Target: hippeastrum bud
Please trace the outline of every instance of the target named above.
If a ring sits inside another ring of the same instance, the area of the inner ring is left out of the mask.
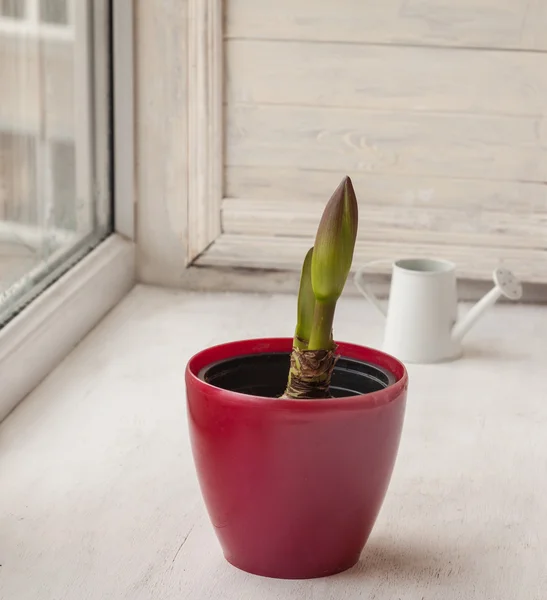
[[[311,266],[311,276],[313,289],[316,299],[320,302],[335,302],[341,295],[351,268],[358,226],[358,206],[354,190],[350,178],[346,176],[334,192],[326,206],[317,230]]]

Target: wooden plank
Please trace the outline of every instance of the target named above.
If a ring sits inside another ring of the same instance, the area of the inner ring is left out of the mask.
[[[547,0],[528,0],[522,4],[526,6],[526,12],[521,27],[521,43],[524,48],[533,48],[545,50],[547,47],[547,38],[545,34],[545,26],[547,22]]]
[[[360,209],[359,239],[366,240],[413,242],[418,244],[429,243],[496,247],[501,248],[532,248],[547,249],[547,213],[540,214],[526,213],[514,214],[502,211],[485,211],[477,207],[474,211],[456,208],[436,207],[422,208],[407,206],[378,205],[361,202]],[[311,237],[315,235],[324,204],[296,199],[261,200],[225,198],[222,207],[222,219],[223,231],[227,233],[272,236]]]
[[[538,53],[473,50],[441,48],[378,46],[280,41],[228,40],[225,45],[227,72],[227,99],[232,103],[277,104],[394,110],[406,110],[500,114],[537,116],[547,114],[547,54]]]
[[[273,39],[379,43],[514,49],[547,49],[547,37],[544,33],[546,6],[545,0],[438,0],[317,0],[313,3],[306,0],[277,0],[273,2],[258,2],[254,0],[228,0],[226,11],[226,36],[232,38]]]
[[[416,113],[288,106],[258,106],[237,105],[228,108],[227,123],[226,166],[293,167],[342,172],[363,172],[389,175],[418,175],[543,182],[547,180],[547,120],[537,118],[428,113]]]
[[[186,265],[188,198],[188,82],[186,76],[161,76],[162,73],[180,74],[187,72],[188,56],[188,37],[185,32],[188,21],[188,0],[166,0],[162,2],[134,2],[135,12],[135,74],[136,86],[135,121],[137,209],[138,268],[140,281],[160,285],[176,285]]]
[[[362,202],[425,210],[436,207],[460,209],[470,216],[475,216],[485,210],[504,211],[514,214],[547,213],[547,185],[536,183],[474,180],[447,178],[400,176],[396,177],[358,172],[350,174],[358,197]],[[342,177],[342,173],[308,170],[294,168],[228,167],[225,171],[225,193],[227,197],[275,201],[295,198],[324,205]]]
[[[533,283],[547,283],[547,251],[541,250],[514,248],[459,246],[442,243],[434,244],[370,241],[358,240],[355,250],[355,256],[353,265],[355,269],[370,261],[386,259],[386,266],[377,265],[371,268],[371,273],[390,273],[389,261],[404,257],[432,257],[451,260],[457,264],[459,277],[475,280],[490,280],[493,269],[500,265],[512,269],[522,281]],[[313,244],[313,237],[275,237],[240,235],[223,233],[196,261],[195,265],[228,266],[236,265],[245,268],[285,270],[299,270],[306,252]]]
[[[299,288],[300,272],[296,270],[261,270],[222,266],[196,266],[192,265],[185,270],[182,276],[181,286],[186,290],[233,292],[237,291],[255,294],[273,293],[278,294],[295,294]],[[458,294],[461,301],[476,301],[492,288],[492,280],[466,280],[459,278],[458,283]],[[525,283],[525,292],[520,303],[533,304],[547,304],[547,283]],[[378,297],[385,298],[389,293],[389,277],[385,274],[373,274],[367,280]],[[358,290],[350,283],[344,288],[344,296],[359,296]]]
[[[222,99],[223,80],[222,71],[222,15],[221,0],[189,0],[188,7],[190,24],[188,46],[189,83],[188,88],[188,220],[187,258],[189,262],[205,249],[220,233],[220,204],[222,197],[222,142],[223,126]]]

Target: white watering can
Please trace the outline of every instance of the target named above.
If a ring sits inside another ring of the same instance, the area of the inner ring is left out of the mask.
[[[383,350],[404,362],[415,363],[433,363],[455,359],[462,355],[462,338],[487,308],[491,306],[502,296],[516,301],[522,297],[522,286],[515,276],[506,268],[497,268],[493,275],[495,287],[481,299],[458,321],[455,265],[449,261],[426,258],[407,258],[393,262],[390,296],[386,305],[373,294],[364,281],[364,275],[369,267],[386,261],[374,261],[366,265],[355,274],[354,283],[364,297],[370,301],[386,319]]]

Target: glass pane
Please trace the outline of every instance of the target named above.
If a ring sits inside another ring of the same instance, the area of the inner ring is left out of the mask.
[[[13,134],[0,131],[0,295],[8,289],[12,282],[22,277],[35,264],[35,253],[33,248],[29,246],[22,233],[15,228],[6,225],[10,223],[30,222],[35,219],[36,211],[36,147],[34,139],[30,136],[22,134]]]
[[[21,19],[25,18],[25,0],[0,0],[0,16],[12,18],[17,19]]]
[[[53,281],[100,242],[109,232],[108,164],[93,157],[103,156],[109,146],[106,129],[108,109],[107,70],[98,80],[98,55],[107,63],[106,48],[98,48],[87,14],[86,0],[77,0],[74,36],[58,38],[27,32],[19,34],[0,32],[0,172],[0,327]],[[55,3],[40,1],[39,7],[49,5],[48,17],[59,23],[64,19],[62,8],[52,8]],[[99,39],[109,39],[103,31]],[[101,165],[103,173],[99,171],[94,165]],[[100,194],[93,190],[106,190]]]
[[[59,25],[68,25],[68,11],[67,0],[39,0],[40,16],[40,22]]]
[[[52,143],[51,148],[51,170],[54,205],[54,218],[55,227],[62,228],[68,230],[77,230],[77,221],[76,206],[73,200],[76,196],[76,162],[75,145],[71,142],[57,141]]]
[[[36,198],[37,184],[36,175],[36,154],[37,150],[35,137],[29,135],[0,131],[0,215],[3,220],[9,222],[36,222]]]

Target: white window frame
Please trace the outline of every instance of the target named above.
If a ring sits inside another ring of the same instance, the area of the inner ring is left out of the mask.
[[[125,296],[135,283],[134,179],[133,126],[133,0],[115,0],[112,4],[112,22],[114,43],[112,48],[114,127],[115,144],[113,154],[114,170],[114,232],[84,257],[76,256],[74,265],[51,284],[0,331],[0,379],[2,386],[0,397],[0,422],[53,369],[96,324],[103,316]],[[110,97],[106,100],[110,74],[107,27],[110,17],[109,0],[93,0],[93,12],[88,1],[78,0],[74,17],[74,27],[84,27],[88,35],[92,28],[96,36],[92,43],[96,86],[92,91],[87,85],[78,87],[78,103],[84,102],[96,109],[95,122],[100,131],[108,129]],[[109,148],[106,142],[95,144],[95,153],[89,156],[88,173],[78,173],[77,177],[89,176],[91,161],[109,168]],[[110,193],[109,169],[97,169],[106,176],[95,183],[97,197],[109,203]],[[101,221],[106,218],[107,210],[99,210],[99,229],[108,225]],[[89,27],[91,14],[96,27]]]
[[[246,235],[236,236],[222,231],[222,215],[232,201],[223,197],[223,0],[169,0],[165,2],[142,2],[138,4],[137,35],[140,60],[136,63],[138,106],[136,110],[138,216],[136,227],[138,246],[138,280],[143,283],[187,289],[241,291],[294,291],[298,283],[300,262],[307,249],[308,240],[298,237],[284,237],[275,248],[263,244],[265,237]],[[177,75],[162,78],[162,86],[149,85],[158,76],[157,60],[161,60],[162,72]],[[238,218],[254,211],[254,205],[241,206]]]
[[[165,127],[165,136],[149,136],[148,148],[140,165],[154,185],[139,186],[139,213],[147,216],[139,223],[139,277],[147,283],[202,289],[280,291],[295,290],[301,263],[306,252],[313,243],[313,235],[319,219],[320,203],[298,198],[280,198],[269,202],[250,197],[230,198],[223,195],[224,41],[223,0],[188,0],[180,3],[179,20],[161,25],[178,31],[168,31],[164,36],[177,35],[181,43],[174,48],[167,40],[158,39],[157,30],[151,25],[144,25],[138,44],[162,56],[164,73],[187,72],[183,98],[175,105],[170,99],[181,95],[176,78],[165,78],[161,97],[154,89],[141,89],[139,97],[142,113],[138,119],[144,122],[153,117],[155,125]],[[488,245],[479,248],[462,243],[462,235],[444,236],[440,242],[438,232],[417,227],[415,241],[399,243],[400,232],[396,225],[390,226],[392,207],[374,206],[379,231],[357,242],[354,266],[383,259],[371,268],[377,282],[387,282],[391,261],[406,255],[427,256],[431,253],[457,262],[460,277],[466,281],[466,296],[477,297],[491,281],[492,268],[500,261],[516,272],[526,284],[545,287],[547,272],[544,249],[517,248]],[[178,171],[177,180],[180,184],[176,198],[171,190],[164,190],[155,173],[167,170]],[[140,78],[152,77],[152,71],[141,65]],[[154,13],[158,21],[158,3],[151,2],[150,16]],[[148,101],[156,112],[152,115],[145,112]],[[188,144],[184,148],[176,142],[187,138]],[[144,123],[140,137],[145,137],[148,130]],[[181,113],[180,103],[185,99],[186,109]],[[186,36],[182,24],[187,23]],[[161,105],[162,115],[156,114]]]

